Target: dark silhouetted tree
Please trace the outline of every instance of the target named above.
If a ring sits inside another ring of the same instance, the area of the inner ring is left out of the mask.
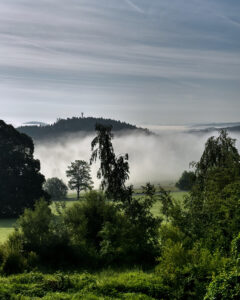
[[[66,172],[67,177],[71,177],[68,183],[70,189],[72,190],[76,190],[77,192],[77,198],[78,200],[80,196],[80,192],[83,190],[85,191],[88,189],[92,189],[93,182],[90,173],[90,168],[89,164],[85,161],[81,160],[75,160],[75,161],[71,163],[71,164]]]
[[[49,178],[44,185],[44,190],[50,195],[52,199],[62,199],[66,198],[68,188],[67,187],[65,183],[60,179],[56,177],[52,177],[54,178]]]
[[[42,197],[49,198],[47,193],[43,191],[42,186],[45,180],[44,176],[40,172],[40,161],[33,158],[34,146],[32,139],[26,135],[18,132],[13,126],[7,125],[4,121],[0,120],[0,217],[14,217],[18,216],[23,212],[24,208],[33,208],[35,201]]]
[[[129,173],[128,154],[117,156],[115,155],[113,147],[112,142],[113,135],[111,131],[113,126],[105,126],[100,124],[96,124],[96,128],[97,136],[93,140],[91,145],[92,147],[92,155],[90,161],[91,164],[99,158],[100,162],[100,167],[97,173],[97,178],[102,179],[101,184],[101,188],[106,191],[107,196],[113,200],[117,201],[125,199],[128,192],[131,192],[131,187],[130,189],[125,186],[125,182],[129,177]]]

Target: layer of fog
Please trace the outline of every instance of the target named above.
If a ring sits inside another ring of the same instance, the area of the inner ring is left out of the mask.
[[[147,136],[139,133],[133,133],[120,136],[115,136],[113,143],[116,154],[129,154],[130,176],[130,183],[138,186],[147,182],[158,183],[163,183],[168,181],[175,182],[184,170],[189,170],[189,163],[192,161],[198,161],[204,149],[204,145],[210,134],[201,135],[197,134],[180,132],[167,131],[157,135],[151,135]],[[51,142],[42,142],[36,144],[35,153],[35,157],[41,160],[41,171],[47,178],[54,177],[58,177],[62,179],[67,183],[66,170],[72,161],[77,160],[85,160],[89,162],[91,151],[91,142],[95,135],[87,135],[78,134],[69,136],[57,141]],[[96,187],[99,187],[99,180],[95,177],[99,164],[93,164],[92,169],[92,176]],[[231,136],[237,139],[237,146],[240,150],[240,135],[233,134]]]

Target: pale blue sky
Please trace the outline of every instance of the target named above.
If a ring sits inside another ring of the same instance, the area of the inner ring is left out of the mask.
[[[185,124],[198,122],[240,121],[240,0],[77,0],[0,0],[0,118],[15,123],[34,120],[51,122],[58,117],[67,117],[76,116],[83,112],[87,115],[109,117],[140,125],[144,124]]]

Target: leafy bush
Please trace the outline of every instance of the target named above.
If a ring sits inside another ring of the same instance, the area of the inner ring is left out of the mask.
[[[34,210],[29,209],[25,209],[24,213],[18,220],[19,231],[20,231],[23,237],[24,241],[25,249],[30,251],[34,251],[37,253],[42,253],[46,247],[49,242],[50,234],[51,234],[50,229],[50,224],[53,218],[53,215],[47,203],[42,199],[40,201],[36,202]]]
[[[13,234],[9,236],[9,238],[5,246],[7,253],[13,251],[14,253],[18,252],[25,257],[30,267],[34,267],[39,263],[54,265],[61,265],[69,262],[69,258],[71,262],[72,256],[69,244],[69,240],[61,217],[53,215],[47,203],[43,199],[37,202],[36,201],[34,210],[29,209],[25,209],[24,213],[18,220],[17,224],[18,226]]]
[[[19,273],[23,272],[26,268],[27,266],[27,262],[24,256],[23,255],[23,249],[22,236],[18,233],[20,232],[13,232],[9,237],[7,241],[2,247],[2,264],[1,269],[3,273],[8,275],[10,274]]]
[[[84,196],[84,200],[80,203],[76,203],[72,206],[66,209],[64,216],[64,220],[72,245],[81,249],[85,249],[86,258],[92,256],[92,261],[95,259],[97,264],[101,257],[100,253],[101,249],[104,236],[100,233],[104,227],[108,224],[112,224],[112,226],[119,224],[117,219],[122,218],[117,211],[116,207],[111,203],[107,201],[103,193],[99,193],[94,191],[91,191]]]
[[[230,271],[225,271],[213,278],[212,282],[209,284],[206,295],[204,299],[205,300],[224,300],[239,299],[240,297],[240,277],[238,268],[234,268]]]
[[[212,280],[208,287],[206,295],[204,299],[209,300],[221,299],[225,300],[230,299],[240,299],[240,278],[239,269],[240,247],[240,233],[232,240],[231,247],[231,255],[228,263],[222,271],[217,276],[213,276]]]
[[[16,251],[10,251],[9,253],[8,251],[4,257],[4,259],[2,265],[2,272],[7,275],[11,274],[22,273],[25,269],[27,265],[26,260],[21,254],[20,252]]]
[[[222,257],[221,253],[217,251],[213,254],[207,249],[203,248],[201,244],[196,243],[192,249],[186,249],[180,241],[175,242],[169,239],[168,238],[162,248],[162,254],[159,260],[159,264],[156,268],[156,272],[162,279],[164,284],[170,286],[173,298],[182,299],[190,297],[192,299],[202,299],[206,292],[206,288],[212,277],[212,274],[220,272],[228,262],[227,258]]]

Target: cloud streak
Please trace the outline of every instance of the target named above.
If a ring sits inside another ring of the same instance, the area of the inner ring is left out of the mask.
[[[132,1],[130,0],[125,0],[125,1],[127,4],[128,5],[136,11],[141,14],[144,14],[144,11]]]

